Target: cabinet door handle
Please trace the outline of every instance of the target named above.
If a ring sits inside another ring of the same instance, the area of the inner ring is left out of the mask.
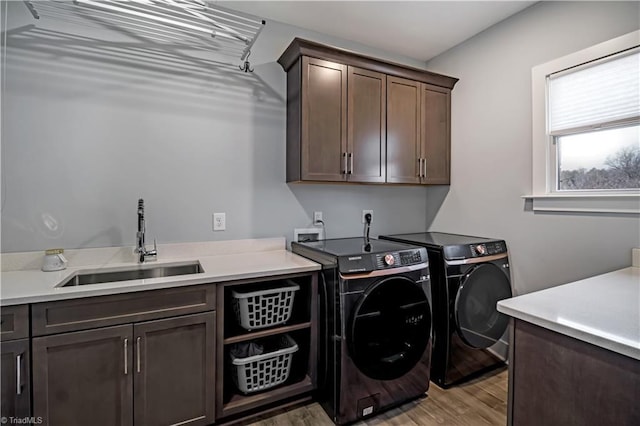
[[[344,168],[342,172],[343,174],[347,174],[348,169],[347,154],[345,151],[343,154]]]
[[[137,359],[137,373],[140,373],[141,369],[140,364],[141,366],[140,356],[141,358],[140,351],[140,342],[141,338],[139,337],[137,337],[136,342],[137,349],[136,353]]]
[[[353,153],[348,153],[349,161],[349,167],[348,174],[352,174],[353,172]]]
[[[18,354],[16,357],[16,394],[21,396],[22,392],[21,378],[22,360],[22,354]]]
[[[427,169],[426,158],[424,158],[422,159],[423,165],[423,172],[422,177],[426,178],[427,173]]]
[[[419,158],[417,159],[418,163],[418,176],[419,178],[422,177],[422,158]]]
[[[128,350],[128,340],[126,337],[124,340],[124,374],[127,375],[128,373],[128,358],[127,354]]]

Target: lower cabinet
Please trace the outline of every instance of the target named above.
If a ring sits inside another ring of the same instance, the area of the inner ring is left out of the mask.
[[[97,425],[207,425],[214,422],[215,312],[204,313],[139,323],[33,338],[33,405],[35,417],[42,417],[44,424],[54,426]]]
[[[24,339],[1,342],[1,371],[0,375],[1,379],[1,396],[0,415],[4,418],[12,418],[23,419],[30,416],[30,380],[29,375],[30,371],[29,364],[30,366],[29,338]]]
[[[318,275],[314,272],[249,279],[206,285],[46,302],[3,308],[1,337],[1,414],[9,424],[34,423],[52,426],[205,426],[221,421],[234,420],[276,408],[281,404],[310,399],[317,383],[318,311]],[[230,364],[230,354],[235,345],[264,344],[265,352],[277,354],[277,360],[284,362],[283,351],[295,352],[289,360],[287,374],[273,374],[271,364],[254,376],[264,382],[262,374],[283,380],[267,389],[252,389],[245,394],[234,383],[234,366]],[[247,330],[242,327],[234,310],[234,293],[241,293],[245,299],[255,292],[263,298],[263,315],[282,314],[283,307],[265,293],[264,289],[276,285],[280,299],[289,301],[288,319],[268,327]],[[274,340],[282,350],[267,345]],[[296,293],[295,299],[286,295],[292,291]]]
[[[207,425],[214,422],[215,386],[215,313],[208,313],[148,322],[134,325],[135,352],[134,367],[134,417],[136,425]]]
[[[44,424],[53,425],[131,425],[133,404],[132,394],[133,386],[131,370],[132,356],[131,348],[132,334],[132,325],[121,326],[42,337],[33,339],[33,361],[34,416],[43,418]]]
[[[568,426],[599,426],[603,425],[630,426],[640,425],[640,361],[613,351],[567,336],[522,320],[514,319],[512,325],[509,371],[509,398],[508,425],[519,426],[557,425]]]

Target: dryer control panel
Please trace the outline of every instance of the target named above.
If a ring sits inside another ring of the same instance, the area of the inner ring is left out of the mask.
[[[507,253],[507,246],[504,240],[485,241],[471,242],[466,244],[452,245],[445,246],[442,248],[445,260],[456,260],[474,258],[489,256]]]

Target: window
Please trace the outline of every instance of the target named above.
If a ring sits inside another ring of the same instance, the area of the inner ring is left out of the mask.
[[[640,30],[626,35],[533,68],[532,72],[533,104],[533,195],[524,197],[533,199],[533,210],[574,211],[596,211],[640,214]]]
[[[553,187],[553,191],[588,190],[624,190],[640,188],[640,126],[637,121],[640,116],[640,53],[637,48],[547,76],[547,129],[552,141],[551,158]]]

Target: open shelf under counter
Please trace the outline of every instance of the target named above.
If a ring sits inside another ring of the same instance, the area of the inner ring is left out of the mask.
[[[279,334],[310,328],[312,327],[312,322],[304,322],[302,323],[281,326],[247,333],[248,334],[236,335],[231,337],[225,338],[223,343],[226,345],[231,344],[248,341]]]
[[[311,379],[307,374],[302,381],[278,387],[271,390],[265,391],[252,395],[248,395],[234,394],[230,399],[228,403],[222,405],[222,416],[225,417],[234,415],[266,405],[270,403],[297,395],[312,391],[316,387]]]
[[[221,321],[217,324],[216,339],[216,422],[226,422],[257,415],[296,400],[309,399],[317,386],[318,318],[318,272],[314,272],[292,274],[227,282],[217,285],[217,313]],[[289,377],[280,385],[256,393],[243,394],[233,382],[233,369],[230,363],[230,351],[234,350],[234,345],[251,343],[264,344],[287,334],[299,347],[292,355]],[[291,315],[285,323],[259,329],[248,330],[242,327],[234,308],[233,291],[248,293],[261,291],[262,287],[276,287],[287,282],[298,285],[293,301]]]

